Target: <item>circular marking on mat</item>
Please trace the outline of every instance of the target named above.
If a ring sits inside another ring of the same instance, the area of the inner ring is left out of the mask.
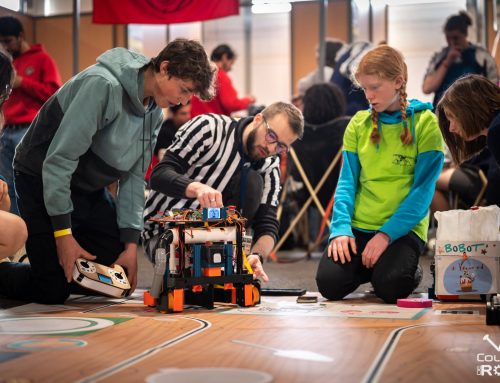
[[[179,369],[171,368],[173,369],[161,369],[158,373],[151,375],[146,378],[146,383],[192,383],[196,382],[213,383],[273,383],[273,376],[264,372],[254,370],[234,368],[201,368]]]
[[[20,317],[16,318],[10,318],[0,319],[0,334],[13,334],[17,335],[22,334],[24,335],[65,334],[86,331],[92,331],[101,329],[114,325],[113,321],[101,318],[67,317]]]
[[[79,348],[84,347],[88,344],[85,341],[76,339],[65,339],[50,338],[46,339],[41,339],[25,340],[12,343],[7,345],[8,348],[13,349],[28,351],[47,350],[65,350]]]

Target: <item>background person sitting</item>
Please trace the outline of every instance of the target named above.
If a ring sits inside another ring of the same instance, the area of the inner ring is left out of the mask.
[[[214,62],[218,69],[216,80],[216,95],[211,101],[205,102],[194,96],[191,101],[192,106],[191,111],[191,118],[201,114],[212,113],[229,116],[234,112],[248,108],[252,104],[256,101],[255,96],[247,96],[242,98],[238,98],[238,94],[232,83],[231,79],[227,73],[230,71],[236,59],[236,54],[227,44],[221,44],[212,51],[210,59]]]
[[[335,85],[328,83],[312,85],[306,92],[303,99],[304,103],[303,113],[304,117],[304,135],[302,140],[298,140],[292,145],[313,189],[318,183],[342,146],[343,135],[350,118],[346,116],[346,102],[342,91]],[[320,204],[326,209],[332,197],[337,184],[340,168],[340,161],[327,179],[317,194]],[[309,231],[310,245],[317,236],[321,219],[317,206],[313,202],[308,209],[309,221]],[[311,195],[304,185],[296,196],[297,206],[302,206]],[[303,179],[293,161],[289,158],[289,162],[291,167],[290,171],[294,181],[304,183]]]
[[[438,52],[434,54],[430,62],[423,82],[422,89],[425,94],[429,94],[434,92],[434,99],[433,104],[435,108],[444,92],[454,81],[466,74],[479,74],[485,76],[493,83],[497,84],[499,80],[496,64],[494,59],[484,47],[470,43],[467,39],[468,33],[468,28],[472,23],[472,19],[464,10],[457,15],[450,16],[447,20],[444,27],[444,31],[448,45]]]

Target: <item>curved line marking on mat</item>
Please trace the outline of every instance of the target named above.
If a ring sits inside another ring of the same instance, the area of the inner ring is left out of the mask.
[[[146,359],[164,349],[171,347],[188,339],[198,333],[210,328],[212,324],[205,320],[192,317],[181,317],[184,318],[189,319],[199,323],[200,325],[196,328],[178,336],[172,339],[168,340],[127,359],[115,365],[100,371],[81,380],[78,380],[77,383],[86,383],[95,382],[108,377],[120,371]]]
[[[451,324],[457,325],[464,325],[474,323],[481,324],[477,322],[449,322],[445,323],[425,323],[401,327],[394,329],[388,337],[369,369],[361,381],[363,383],[376,383],[380,378],[385,368],[398,344],[401,337],[404,332],[420,327],[447,326]]]
[[[0,318],[0,334],[17,335],[46,335],[69,334],[79,332],[100,330],[112,326],[114,322],[106,318],[65,317],[48,317],[38,316],[36,317],[16,317]],[[30,326],[35,326],[36,322],[43,323],[49,323],[57,327],[50,328],[46,325],[39,329],[33,328]],[[19,325],[22,326],[29,323],[29,328],[22,327],[18,328],[9,328],[9,324]],[[67,327],[60,327],[64,325]]]
[[[132,298],[128,298],[117,302],[113,302],[107,303],[103,305],[89,309],[80,312],[85,313],[91,312],[98,311],[105,308],[120,304],[125,303],[130,300],[134,300]]]

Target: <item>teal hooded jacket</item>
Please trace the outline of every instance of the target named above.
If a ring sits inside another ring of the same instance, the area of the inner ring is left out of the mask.
[[[162,122],[162,110],[152,101],[144,107],[144,71],[150,60],[142,55],[120,48],[114,48],[97,57],[97,63],[84,70],[69,80],[43,105],[17,149],[14,161],[15,170],[28,174],[42,177],[44,188],[44,202],[54,230],[58,230],[71,227],[71,214],[73,207],[71,196],[71,189],[87,192],[97,191],[118,180],[119,186],[116,203],[118,225],[122,242],[137,242],[143,226],[142,215],[144,203],[144,173],[149,163],[157,134]]]

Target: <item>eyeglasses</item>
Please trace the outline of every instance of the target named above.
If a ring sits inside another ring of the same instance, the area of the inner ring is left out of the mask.
[[[12,88],[10,84],[7,84],[5,87],[4,91],[0,94],[0,106],[2,106],[4,102],[8,99],[12,91]]]
[[[277,153],[281,154],[285,154],[288,153],[289,149],[288,145],[285,144],[279,141],[279,138],[275,131],[270,127],[265,117],[263,117],[263,120],[266,125],[267,130],[265,135],[265,139],[267,143],[272,144],[276,144],[276,149]]]

